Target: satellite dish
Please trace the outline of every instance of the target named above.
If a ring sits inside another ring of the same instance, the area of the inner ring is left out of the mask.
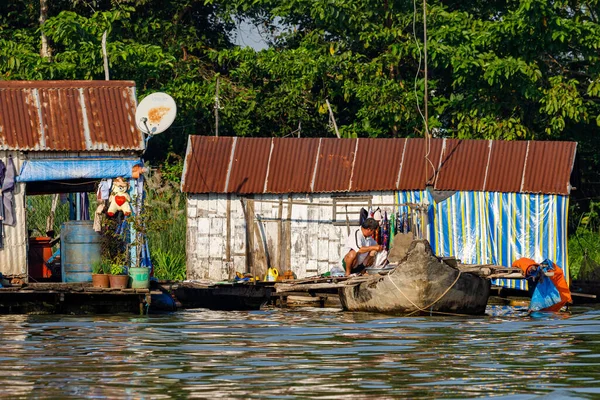
[[[139,104],[136,110],[135,117],[137,127],[143,132],[148,135],[155,135],[165,131],[175,120],[177,109],[175,101],[170,95],[160,92],[151,94],[143,99]]]

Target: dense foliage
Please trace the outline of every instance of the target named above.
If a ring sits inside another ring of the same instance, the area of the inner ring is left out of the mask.
[[[187,133],[214,134],[214,101],[217,79],[220,87],[220,134],[249,136],[286,135],[301,129],[302,136],[331,135],[325,99],[331,102],[342,136],[406,136],[422,134],[423,84],[423,17],[420,3],[388,0],[382,2],[370,0],[315,2],[311,0],[201,0],[48,0],[47,20],[39,27],[40,0],[25,0],[0,4],[0,75],[5,79],[104,79],[100,37],[107,31],[111,79],[135,79],[141,96],[160,89],[173,94],[181,108],[177,124],[154,150],[154,156],[164,158],[168,151],[182,152]],[[583,130],[588,138],[598,134],[600,87],[598,1],[533,0],[484,2],[478,1],[429,1],[427,8],[430,125],[439,136],[517,139],[578,139]],[[260,27],[271,47],[261,51],[234,46],[235,22],[244,19]],[[41,33],[47,36],[51,49],[51,57],[40,57]]]

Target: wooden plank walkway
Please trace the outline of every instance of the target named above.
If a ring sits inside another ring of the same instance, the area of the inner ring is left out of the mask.
[[[97,314],[132,313],[146,314],[150,305],[152,294],[160,294],[160,291],[152,291],[148,289],[140,289],[128,288],[124,289],[110,288],[93,288],[90,283],[30,283],[21,285],[0,288],[0,314]]]

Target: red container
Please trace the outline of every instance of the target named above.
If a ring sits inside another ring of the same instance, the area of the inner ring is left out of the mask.
[[[50,278],[52,274],[50,269],[46,266],[46,262],[52,255],[52,248],[50,244],[51,238],[49,237],[31,237],[29,240],[28,263],[28,273],[31,278],[35,279]]]

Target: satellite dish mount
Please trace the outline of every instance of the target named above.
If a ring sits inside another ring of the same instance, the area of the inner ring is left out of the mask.
[[[176,103],[170,95],[161,92],[157,92],[149,95],[142,100],[136,109],[135,118],[138,129],[144,133],[146,143],[153,136],[163,132],[171,126],[175,119],[177,111]]]

